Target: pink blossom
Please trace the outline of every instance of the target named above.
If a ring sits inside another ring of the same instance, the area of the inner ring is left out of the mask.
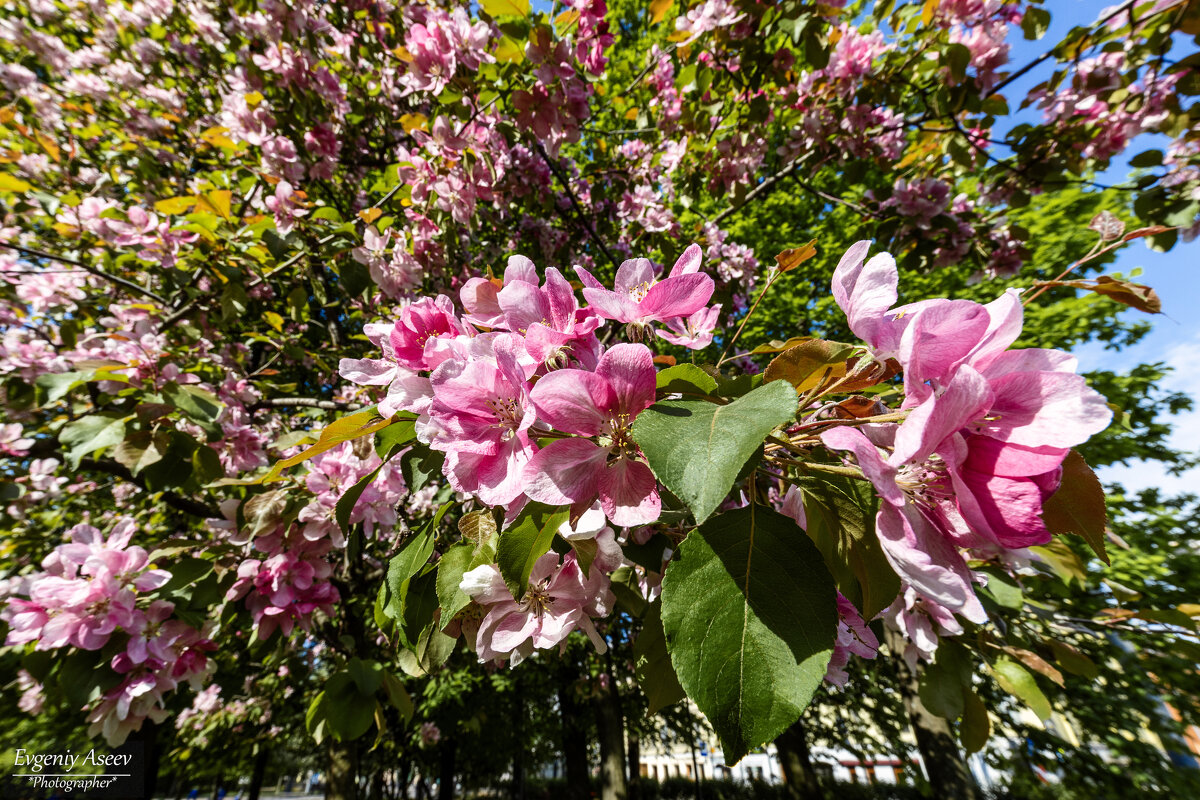
[[[670,343],[696,350],[702,349],[711,344],[722,306],[718,304],[711,307],[701,309],[687,318],[686,323],[679,317],[666,322],[667,331],[660,330],[656,331],[657,335]]]
[[[878,639],[866,624],[857,608],[838,591],[837,598],[837,606],[839,617],[837,636],[824,681],[843,689],[849,677],[845,669],[851,655],[873,660],[876,656],[879,645]]]
[[[529,395],[540,418],[562,432],[584,437],[598,437],[599,443],[587,438],[559,438],[537,453],[525,468],[525,493],[535,500],[552,505],[571,505],[577,515],[599,498],[604,514],[618,526],[646,525],[658,518],[661,505],[655,479],[629,434],[635,417],[655,401],[655,370],[650,349],[638,344],[617,344],[602,356],[594,373],[575,369],[560,370],[542,377]]]
[[[535,416],[528,389],[526,371],[517,361],[522,349],[519,339],[511,334],[492,334],[475,339],[472,356],[466,359],[447,359],[433,373],[430,378],[433,394],[428,423],[421,430],[421,437],[433,449],[448,453],[443,471],[456,490],[475,494],[489,506],[509,505],[523,496],[522,471],[537,447],[528,435]]]
[[[566,556],[560,565],[558,554],[551,552],[539,557],[531,570],[527,589],[519,602],[515,599],[495,566],[489,564],[467,571],[459,587],[486,611],[476,636],[475,649],[481,661],[511,659],[514,664],[538,649],[549,649],[562,643],[571,632],[577,629],[585,631],[600,654],[607,650],[607,643],[596,631],[584,608],[596,602],[595,595],[608,593],[607,579],[601,579],[599,571],[594,572],[591,580],[585,579],[573,553]]]
[[[690,316],[706,305],[715,288],[712,278],[698,272],[702,253],[698,245],[692,244],[683,253],[672,268],[668,277],[660,281],[655,278],[651,262],[643,257],[624,261],[617,272],[614,290],[607,290],[586,270],[578,266],[576,270],[584,284],[583,296],[600,316],[624,323],[645,326],[655,321],[664,322],[674,318]]]

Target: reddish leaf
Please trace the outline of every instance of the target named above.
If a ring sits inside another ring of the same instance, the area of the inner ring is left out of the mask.
[[[786,250],[778,254],[775,258],[781,272],[789,272],[816,255],[816,240],[814,239],[803,245]]]
[[[1037,654],[1029,650],[1010,646],[1000,648],[1007,654],[1018,660],[1031,669],[1049,678],[1059,686],[1064,686],[1064,680],[1061,672],[1050,664]]]
[[[764,381],[786,380],[801,392],[807,391],[818,384],[826,376],[835,379],[843,377],[847,374],[847,359],[854,351],[853,346],[819,339],[813,339],[801,343],[783,352],[772,361],[765,370]]]
[[[1051,532],[1057,534],[1073,533],[1082,537],[1102,561],[1110,563],[1105,550],[1105,533],[1107,518],[1103,488],[1092,470],[1078,453],[1072,450],[1063,462],[1062,482],[1057,492],[1047,500],[1043,507],[1043,520]]]

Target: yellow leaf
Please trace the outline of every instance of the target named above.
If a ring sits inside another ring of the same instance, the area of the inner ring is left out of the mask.
[[[926,0],[921,15],[922,24],[928,25],[932,20],[940,4],[940,0]]]
[[[691,38],[691,32],[681,30],[677,30],[667,37],[667,41],[675,43],[676,42],[682,42]]]
[[[411,63],[413,60],[413,56],[407,49],[402,46],[398,46],[391,51],[396,58],[406,63]]]
[[[656,24],[662,21],[667,13],[673,5],[673,0],[652,0],[649,4],[649,9],[651,17],[651,24]]]
[[[520,63],[524,58],[524,54],[523,49],[519,42],[504,34],[500,40],[495,51],[494,55],[497,61],[505,63]]]
[[[220,190],[205,193],[196,200],[196,211],[210,211],[225,219],[229,219],[231,215],[231,192],[227,190]]]
[[[529,14],[531,9],[530,0],[481,0],[480,5],[481,9],[491,16],[495,17],[502,16],[525,16]]]
[[[563,12],[558,15],[555,20],[556,29],[559,36],[565,36],[572,28],[576,26],[581,15],[580,12],[572,9]]]
[[[168,113],[161,114],[162,118],[170,122],[177,123],[182,122],[182,118],[174,114]]]
[[[16,113],[14,108],[10,107],[7,107],[0,109],[0,124],[6,124],[14,119]]]
[[[425,115],[420,113],[406,113],[399,118],[399,121],[402,125],[406,133],[410,133],[414,130],[424,128],[429,118]]]
[[[638,108],[630,108],[624,115],[625,120],[636,120],[638,116]]]
[[[337,419],[325,427],[321,432],[317,443],[295,456],[276,462],[268,473],[261,479],[261,484],[282,480],[282,474],[284,470],[308,460],[346,441],[373,434],[392,424],[391,418],[382,418],[374,407]]]
[[[161,213],[171,215],[184,213],[196,205],[197,198],[193,196],[179,196],[158,201],[154,205],[155,210]]]
[[[369,225],[379,218],[383,214],[380,208],[369,208],[358,212],[358,215]]]
[[[267,311],[264,315],[265,319],[272,328],[278,332],[282,332],[283,319],[281,315],[275,312]]]
[[[244,99],[247,105],[252,108],[256,107],[259,104],[265,99],[263,93],[256,91],[245,94]]]
[[[35,132],[34,137],[51,159],[57,163],[61,160],[59,147],[55,141],[47,135],[40,132]]]
[[[236,149],[237,145],[234,141],[225,135],[229,129],[219,126],[215,126],[204,131],[200,136],[201,140],[215,147],[226,149]]]
[[[23,192],[31,188],[31,184],[17,177],[4,173],[0,173],[0,191],[15,192]]]
[[[55,222],[52,227],[58,234],[64,237],[74,238],[78,235],[79,231],[77,227],[62,223]]]
[[[781,271],[785,273],[794,269],[804,262],[812,258],[816,253],[816,240],[814,239],[799,247],[786,250],[778,254],[775,258]]]

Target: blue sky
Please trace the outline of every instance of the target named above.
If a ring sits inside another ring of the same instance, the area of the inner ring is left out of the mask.
[[[1142,241],[1136,241],[1122,249],[1110,271],[1128,275],[1138,268],[1143,272],[1137,280],[1153,287],[1162,299],[1163,314],[1151,317],[1153,331],[1138,345],[1115,353],[1093,344],[1076,350],[1082,372],[1095,369],[1127,370],[1140,363],[1164,361],[1176,369],[1167,382],[1168,387],[1200,398],[1200,372],[1194,368],[1200,361],[1200,241],[1181,243],[1167,253],[1152,252]],[[1016,69],[1036,59],[1046,48],[1061,40],[1071,27],[1096,19],[1112,3],[1095,0],[1056,0],[1046,5],[1052,16],[1048,34],[1038,42],[1025,42],[1018,29],[1010,39],[1012,68]],[[1158,486],[1172,492],[1200,492],[1200,468],[1178,476],[1168,476],[1159,464],[1141,462],[1101,470],[1102,480],[1118,481],[1131,489]],[[1097,178],[1101,183],[1116,184],[1125,181],[1129,173],[1128,158],[1152,147],[1162,148],[1166,142],[1165,136],[1146,135],[1134,141],[1119,162]],[[1190,451],[1200,450],[1200,410],[1176,416],[1171,444]],[[1055,63],[1050,60],[1004,90],[1013,109],[1030,88],[1044,80],[1052,71]],[[1029,108],[1024,113],[1031,122],[1041,113]],[[1128,310],[1123,313],[1146,318],[1140,311]]]

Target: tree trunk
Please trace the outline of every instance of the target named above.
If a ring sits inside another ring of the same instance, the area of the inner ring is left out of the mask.
[[[513,749],[511,797],[515,800],[525,800],[526,794],[526,786],[524,764],[524,751],[521,745],[526,740],[525,727],[525,719],[526,715],[523,689],[519,676],[514,685],[514,733],[518,746]]]
[[[587,731],[582,722],[582,710],[576,699],[572,682],[573,674],[565,667],[559,671],[558,697],[562,724],[562,746],[566,784],[564,800],[589,800],[590,794],[589,786],[588,743]]]
[[[259,799],[265,776],[266,769],[269,759],[269,750],[265,743],[259,743],[256,748],[255,760],[248,791],[247,800],[259,800]]]
[[[618,697],[611,679],[607,688],[602,690],[594,701],[600,749],[601,800],[627,800],[624,730]]]
[[[438,800],[453,800],[455,793],[455,783],[456,747],[453,739],[442,739],[439,751],[439,787]]]
[[[327,772],[325,796],[327,800],[357,800],[357,788],[354,743],[343,743],[331,740],[328,749],[328,758],[329,764]]]
[[[787,796],[791,800],[823,800],[825,795],[811,761],[804,728],[802,722],[798,720],[775,739],[775,743],[784,776]]]
[[[627,731],[628,745],[628,793],[630,800],[637,800],[638,790],[638,782],[640,778],[640,738],[638,732],[631,729]]]
[[[885,640],[897,670],[899,687],[929,781],[937,797],[949,800],[979,800],[980,793],[960,751],[948,721],[929,712],[919,699],[919,684],[922,667],[919,662],[916,670],[911,670],[902,655],[906,644],[904,638],[895,631],[885,628]]]
[[[144,780],[142,789],[145,797],[153,797],[157,789],[159,762],[159,752],[158,743],[159,725],[147,718],[140,729],[130,735],[130,742],[140,742],[142,746],[142,763],[144,767]]]

